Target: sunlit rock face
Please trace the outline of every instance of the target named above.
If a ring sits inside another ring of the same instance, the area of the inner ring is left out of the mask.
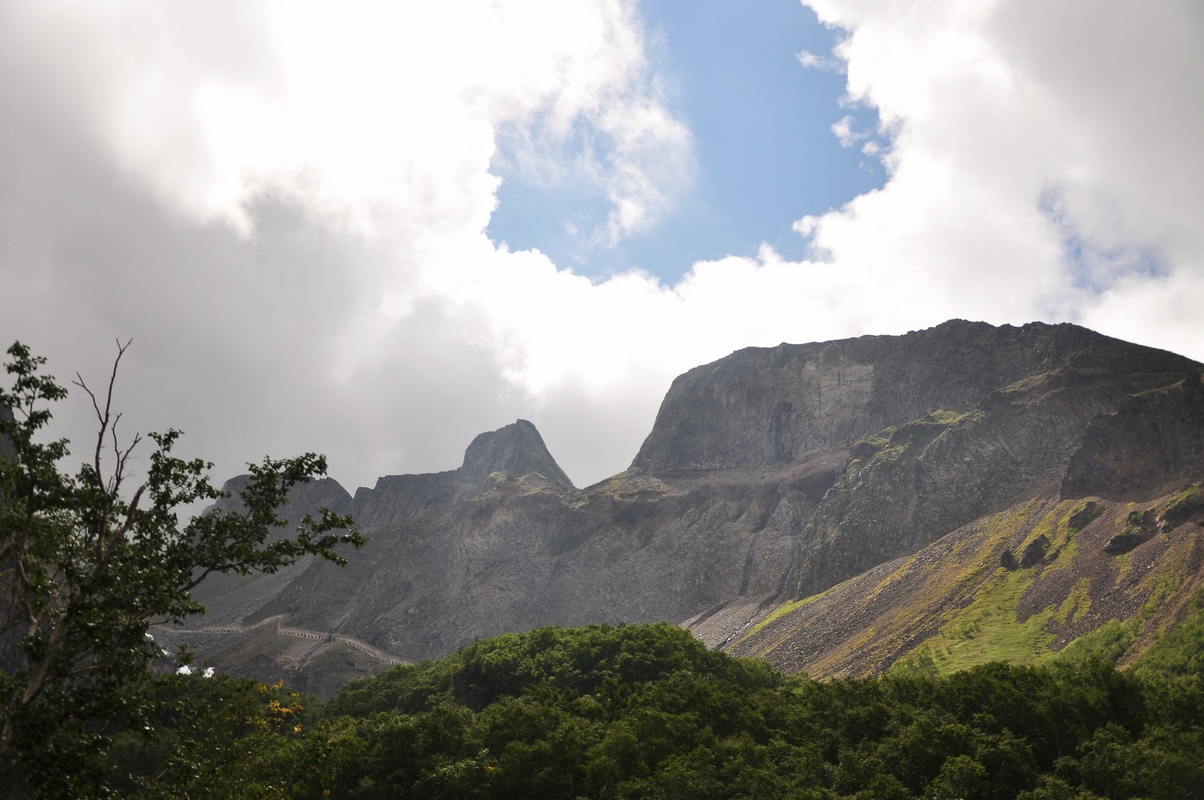
[[[477,638],[549,624],[689,619],[694,630],[715,646],[733,639],[749,616],[786,599],[811,595],[896,558],[917,552],[958,528],[1028,498],[1151,492],[1204,471],[1204,412],[1199,365],[1181,356],[1121,342],[1072,325],[1003,326],[953,321],[922,332],[745,350],[687,372],[673,382],[650,433],[628,471],[583,490],[570,484],[531,423],[521,421],[473,440],[459,469],[430,475],[389,476],[357,492],[349,508],[371,541],[344,570],[317,561],[282,583],[240,617],[247,623],[282,615],[291,625],[349,636],[408,660],[442,656]]]
[[[896,337],[870,336],[822,343],[747,349],[685,373],[673,382],[651,432],[631,466],[636,469],[656,473],[777,464],[800,460],[827,449],[845,449],[862,436],[923,416],[933,410],[977,403],[994,391],[1030,376],[1063,367],[1094,368],[1126,372],[1172,372],[1187,368],[1188,359],[1119,342],[1072,325],[993,326],[954,320],[931,329]]]

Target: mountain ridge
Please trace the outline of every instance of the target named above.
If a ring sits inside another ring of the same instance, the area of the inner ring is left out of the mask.
[[[478,638],[542,625],[658,621],[683,622],[713,646],[729,646],[771,613],[920,552],[978,520],[1030,503],[1057,503],[1100,495],[1099,503],[1151,501],[1204,476],[1204,396],[1198,363],[1178,355],[1127,343],[1071,325],[994,326],[955,320],[918,333],[742,350],[677,377],[667,393],[655,423],[628,470],[585,489],[576,489],[555,463],[534,426],[522,420],[473,440],[459,470],[418,476],[388,476],[354,494],[352,513],[371,540],[344,571],[314,562],[260,596],[264,601],[239,619],[244,624],[283,614],[291,625],[350,636],[406,660],[440,657]],[[303,656],[288,668],[304,671]]]

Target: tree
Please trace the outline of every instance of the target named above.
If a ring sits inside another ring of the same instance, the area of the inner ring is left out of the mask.
[[[60,471],[59,462],[69,453],[66,439],[43,441],[39,433],[53,418],[48,405],[65,397],[68,391],[40,371],[46,361],[17,341],[8,350],[12,392],[0,390],[0,478],[0,714],[0,772],[19,777],[0,789],[46,795],[78,794],[82,785],[100,785],[98,759],[112,725],[136,723],[145,712],[144,687],[161,652],[148,634],[150,624],[177,622],[204,611],[189,592],[210,573],[275,571],[309,553],[342,564],[338,545],[364,543],[350,519],[323,510],[317,519],[306,516],[291,538],[272,540],[273,529],[287,524],[277,515],[291,487],[326,473],[325,457],[312,454],[250,465],[251,480],[240,493],[243,512],[205,512],[182,523],[181,514],[188,506],[227,496],[210,483],[208,461],[181,459],[171,454],[181,432],[151,433],[154,449],[143,481],[135,486],[129,460],[142,437],[120,442],[112,399],[118,365],[130,343],[119,345],[106,392],[98,397],[77,373],[75,383],[91,400],[99,429],[91,457],[72,475]]]

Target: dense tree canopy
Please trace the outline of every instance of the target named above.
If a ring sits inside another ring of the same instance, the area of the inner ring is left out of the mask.
[[[161,796],[344,798],[882,798],[1187,798],[1204,796],[1204,684],[1198,675],[1116,671],[1110,663],[1087,659],[1037,668],[991,664],[944,677],[909,675],[823,682],[781,675],[764,664],[709,652],[681,628],[662,625],[541,629],[482,641],[442,660],[401,667],[348,686],[327,705],[250,682],[171,678],[160,690],[177,705],[192,692],[203,694],[205,712],[172,713],[163,723],[193,730],[201,719],[212,725],[215,754],[130,758],[120,764],[134,785]]]

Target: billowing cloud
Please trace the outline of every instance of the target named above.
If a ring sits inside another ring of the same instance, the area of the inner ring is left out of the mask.
[[[1204,165],[1195,147],[1204,131],[1204,111],[1188,98],[1204,75],[1204,54],[1197,45],[1204,32],[1204,10],[1187,0],[1152,6],[1123,2],[1042,3],[1029,1],[901,3],[808,0],[823,22],[848,31],[837,52],[847,65],[849,100],[875,108],[893,144],[884,155],[891,174],[886,186],[826,215],[808,218],[797,226],[832,263],[874,279],[891,296],[998,322],[1036,318],[1073,320],[1121,336],[1204,357],[1204,328],[1177,316],[1202,280],[1204,232],[1195,222],[1204,208]],[[882,307],[883,317],[900,316]]]
[[[611,203],[610,217],[595,237],[611,242],[652,225],[690,181],[691,145],[688,128],[662,105],[645,57],[642,30],[631,3],[477,2],[430,4],[265,2],[186,7],[147,2],[8,4],[2,18],[4,105],[22,112],[7,116],[5,170],[14,176],[2,201],[11,212],[3,258],[15,335],[60,337],[47,345],[57,360],[104,362],[108,345],[71,347],[71,339],[103,343],[132,335],[167,361],[165,391],[231,429],[204,432],[234,450],[247,414],[311,428],[314,416],[330,420],[323,449],[361,454],[369,463],[346,470],[366,482],[377,472],[450,466],[473,433],[540,410],[530,398],[550,385],[548,355],[522,352],[527,341],[546,334],[570,341],[585,317],[549,319],[554,311],[580,309],[591,284],[557,269],[539,254],[500,251],[484,236],[500,180],[489,170],[501,139],[515,169],[592,181]],[[31,319],[30,296],[60,324],[50,327]]]
[[[15,4],[6,16],[10,74],[21,73],[21,65],[51,67],[26,71],[45,100],[161,200],[199,222],[225,221],[247,236],[254,230],[251,205],[264,193],[284,197],[321,219],[362,233],[479,230],[487,221],[497,180],[487,173],[498,127],[513,126],[540,148],[558,147],[585,125],[591,131],[589,152],[577,155],[606,162],[597,169],[615,204],[614,224],[621,232],[640,228],[681,176],[664,167],[689,142],[687,129],[659,105],[647,74],[640,32],[631,7],[614,1],[577,4],[462,2],[423,6],[369,2],[222,2],[187,8],[134,0],[101,4],[61,2]]]
[[[812,255],[793,263],[765,245],[754,258],[715,253],[672,286],[634,269],[591,281],[536,251],[513,251],[484,233],[497,202],[500,162],[536,182],[587,181],[610,205],[594,243],[648,234],[691,186],[695,158],[688,120],[676,117],[649,62],[639,6],[627,0],[471,0],[437,4],[252,2],[179,3],[51,1],[0,6],[0,147],[0,334],[28,341],[64,374],[104,375],[114,339],[134,337],[120,394],[131,429],[185,428],[187,446],[216,460],[223,475],[262,455],[321,449],[350,489],[381,474],[453,468],[471,436],[523,416],[534,420],[570,476],[586,484],[627,466],[674,374],[740,347],[904,331],[958,316],[1000,323],[1067,319],[1204,359],[1204,330],[1194,311],[1204,299],[1201,156],[1202,14],[1191,0],[1160,3],[808,0],[823,22],[843,32],[835,53],[799,55],[803,65],[846,73],[849,104],[877,111],[879,131],[856,130],[846,107],[829,110],[833,133],[888,166],[886,185],[825,213],[796,212]],[[87,409],[67,409],[64,418],[81,444]]]

